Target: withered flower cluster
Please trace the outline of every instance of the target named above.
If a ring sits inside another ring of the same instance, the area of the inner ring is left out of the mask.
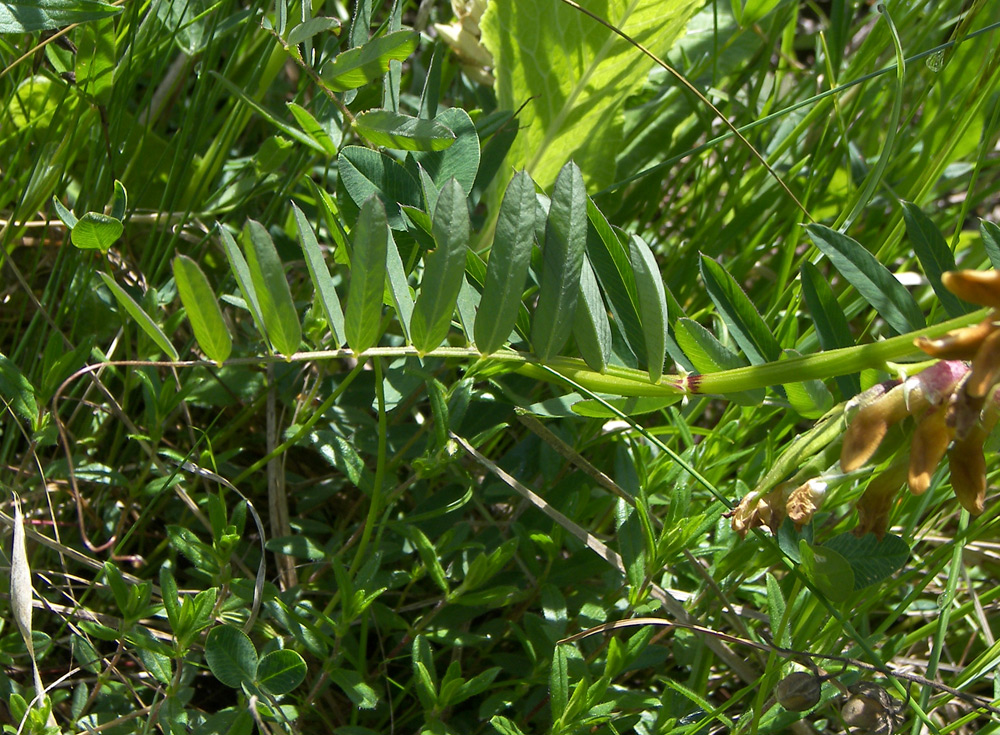
[[[951,331],[939,339],[917,338],[914,345],[940,361],[905,380],[880,383],[852,400],[844,410],[850,419],[843,440],[840,462],[842,471],[850,473],[871,461],[890,428],[910,415],[916,422],[908,456],[894,462],[870,482],[857,504],[860,525],[854,531],[860,535],[874,531],[880,538],[886,531],[890,509],[903,482],[917,496],[929,489],[932,475],[947,453],[953,490],[962,506],[974,515],[983,512],[987,485],[984,443],[1000,417],[1000,287],[1000,271],[960,271],[943,273],[942,281],[949,290],[966,301],[992,307],[989,316],[977,325]],[[794,488],[788,482],[766,493],[749,493],[732,513],[732,528],[743,536],[751,528],[766,525],[775,532],[786,516],[799,525],[807,523],[820,504],[826,484],[815,478]]]

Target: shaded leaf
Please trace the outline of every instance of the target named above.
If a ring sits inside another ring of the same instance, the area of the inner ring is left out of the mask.
[[[338,348],[346,342],[343,310],[322,251],[311,226],[303,213],[293,201],[292,207],[299,236],[299,240],[311,278],[319,298],[334,340],[334,347]]]
[[[839,553],[830,547],[813,545],[802,538],[799,543],[799,549],[802,570],[810,581],[832,602],[842,602],[852,597],[855,587],[855,578],[850,563]]]
[[[237,627],[222,625],[212,629],[207,636],[205,646],[205,659],[214,676],[223,684],[232,688],[239,688],[245,684],[250,685],[255,681],[258,669],[258,657],[255,647],[247,635]]]
[[[822,546],[835,550],[849,562],[854,572],[854,589],[858,590],[881,581],[890,577],[905,566],[911,551],[905,541],[896,535],[886,534],[880,541],[872,532],[859,538],[852,533],[845,533],[834,537],[825,542]]]
[[[409,155],[412,162],[420,165],[429,175],[439,190],[452,176],[458,181],[466,195],[470,194],[476,178],[480,162],[481,146],[475,124],[465,110],[459,107],[453,107],[441,111],[433,120],[451,130],[455,136],[455,142],[445,149],[438,151],[413,151]]]
[[[655,383],[660,379],[666,354],[667,304],[664,284],[654,256],[647,244],[635,234],[629,238],[629,255],[635,278],[642,327],[644,335],[650,380]]]
[[[308,110],[293,102],[287,102],[286,106],[304,133],[310,137],[328,156],[335,156],[337,152],[337,146],[324,128]]]
[[[812,317],[820,344],[824,350],[829,350],[853,346],[854,342],[847,319],[827,281],[811,263],[806,262],[801,266],[800,277],[805,303]],[[856,373],[848,375],[835,376],[843,398],[849,398],[860,392],[860,376]]]
[[[589,367],[598,372],[604,372],[611,354],[611,329],[605,305],[593,270],[585,255],[580,276],[580,295],[574,317],[574,325],[573,332],[578,349]]]
[[[746,355],[752,365],[777,360],[781,353],[781,347],[743,290],[723,266],[703,254],[700,263],[701,273],[709,295],[734,338]]]
[[[344,146],[338,158],[341,181],[354,202],[360,207],[373,193],[382,200],[390,225],[395,229],[403,229],[405,225],[399,210],[399,205],[404,203],[418,208],[422,202],[420,185],[411,173],[393,159],[380,152],[356,146]]]
[[[0,395],[16,414],[30,422],[33,428],[37,427],[39,416],[34,387],[15,364],[5,356],[0,355]]]
[[[985,220],[980,220],[980,231],[983,244],[989,258],[991,264],[994,269],[1000,269],[1000,226],[992,222]]]
[[[248,267],[258,299],[267,336],[276,351],[288,357],[297,351],[301,342],[301,326],[282,263],[269,233],[261,224],[253,220],[248,220],[248,236],[244,241]]]
[[[261,689],[274,696],[280,696],[293,690],[301,684],[307,674],[307,666],[301,655],[295,651],[287,649],[281,649],[269,653],[261,657],[257,669],[257,682]]]
[[[139,326],[171,360],[179,360],[179,355],[170,341],[153,319],[149,316],[139,304],[135,301],[106,273],[100,272],[99,275],[120,305],[136,322]]]
[[[37,31],[58,29],[69,25],[107,18],[122,12],[122,8],[94,0],[20,0],[16,2],[8,2],[0,3],[0,34],[9,34],[32,33]]]
[[[956,270],[955,259],[942,234],[932,221],[921,209],[911,202],[903,202],[903,216],[908,235],[918,259],[938,299],[949,316],[956,317],[965,314],[968,310],[956,296],[946,289],[942,283],[941,276],[943,272]]]
[[[746,358],[727,348],[709,331],[696,322],[685,317],[678,320],[674,324],[675,337],[679,346],[698,372],[703,373],[717,372],[747,366]],[[740,405],[758,405],[764,401],[765,389],[754,389],[735,393],[727,394],[727,398]]]

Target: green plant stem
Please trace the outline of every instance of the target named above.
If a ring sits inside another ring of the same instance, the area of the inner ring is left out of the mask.
[[[387,450],[387,436],[388,432],[382,369],[381,360],[375,356],[372,360],[375,374],[375,388],[378,410],[378,450],[376,464],[376,468],[368,514],[355,556],[348,573],[353,577],[365,560],[365,553],[373,530],[381,512],[382,500],[382,492],[384,481]]]

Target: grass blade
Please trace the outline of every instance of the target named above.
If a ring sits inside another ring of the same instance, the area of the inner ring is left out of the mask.
[[[344,330],[344,317],[340,301],[324,257],[312,228],[304,214],[293,201],[292,206],[299,235],[299,240],[311,278],[316,289],[334,339],[334,347],[338,348],[346,342]]]
[[[224,322],[218,302],[206,277],[195,261],[187,256],[179,255],[171,262],[178,293],[192,327],[196,341],[207,357],[220,365],[230,356],[232,348],[232,339]]]
[[[248,237],[244,240],[249,271],[256,290],[267,335],[274,349],[287,357],[295,353],[301,344],[301,326],[282,263],[269,233],[261,224],[253,220],[248,220]]]
[[[377,197],[371,196],[362,206],[357,226],[352,234],[354,240],[351,261],[351,277],[345,313],[345,334],[347,343],[357,354],[375,345],[380,336],[380,327],[386,269],[386,253],[388,230],[385,208]]]
[[[579,291],[580,276],[587,234],[587,196],[581,172],[574,162],[565,165],[556,180],[546,225],[539,296],[533,319],[531,339],[534,352],[543,362],[547,362],[563,348],[571,332]]]

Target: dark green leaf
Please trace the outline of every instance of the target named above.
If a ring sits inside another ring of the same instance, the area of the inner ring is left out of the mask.
[[[0,395],[15,413],[31,423],[32,428],[36,428],[39,417],[38,409],[35,397],[35,390],[33,386],[14,363],[5,356],[0,355]]]
[[[980,231],[983,244],[993,268],[1000,269],[1000,226],[992,222],[985,220],[980,220]]]
[[[394,239],[391,230],[387,230],[387,242],[386,259],[387,277],[392,300],[395,308],[400,326],[403,330],[405,337],[409,340],[409,327],[414,307],[413,295],[407,279],[407,275]]]
[[[407,58],[416,47],[419,35],[410,30],[400,30],[370,40],[359,47],[353,48],[341,53],[322,68],[321,76],[325,84],[333,91],[344,91],[358,88],[381,78],[389,69],[390,61],[395,60],[401,61]]]
[[[550,697],[553,720],[558,721],[566,710],[569,697],[568,663],[565,646],[556,644],[551,667],[550,678]]]
[[[136,302],[106,273],[100,271],[99,275],[116,299],[121,307],[135,320],[138,325],[171,360],[179,360],[179,355],[170,341],[153,319],[146,313],[140,305]]]
[[[388,216],[389,224],[395,229],[403,229],[405,225],[399,210],[399,204],[405,204],[418,207],[422,204],[421,188],[413,175],[394,160],[380,152],[355,146],[345,146],[338,157],[340,177],[345,188],[355,203],[360,207],[373,193],[381,199]]]
[[[124,229],[122,222],[109,216],[93,212],[87,212],[76,222],[71,231],[71,241],[79,249],[95,249],[105,252],[121,237]]]
[[[794,410],[800,415],[806,418],[817,419],[824,415],[834,405],[834,398],[821,380],[814,379],[797,383],[787,383],[784,387],[789,402]],[[792,349],[784,349],[782,355],[791,358],[802,357],[798,352]]]
[[[357,115],[354,124],[356,131],[372,144],[396,150],[416,151],[421,150],[438,151],[446,149],[456,141],[456,135],[443,124],[434,120],[423,119],[385,110],[374,110]]]
[[[58,29],[69,25],[107,18],[122,12],[122,8],[94,0],[20,0],[16,2],[8,2],[0,3],[0,34],[9,34],[32,33],[37,31]]]
[[[207,636],[205,646],[205,659],[214,676],[223,684],[232,688],[239,688],[245,684],[250,685],[255,681],[258,669],[258,657],[255,647],[247,635],[238,628],[227,625],[221,625],[212,629]]]
[[[417,550],[430,578],[446,595],[449,591],[449,587],[444,569],[439,560],[437,552],[433,544],[420,529],[415,526],[408,526],[403,528],[407,536]]]
[[[696,322],[685,317],[676,321],[674,326],[677,343],[699,373],[710,373],[747,366],[746,358],[736,353],[718,341],[713,334]],[[765,389],[756,389],[727,395],[727,398],[740,405],[758,405],[764,401]]]
[[[641,589],[645,583],[647,555],[643,532],[637,510],[620,498],[616,501],[616,536],[618,540],[622,561],[625,567],[627,581],[634,591]]]
[[[737,342],[752,365],[777,360],[781,353],[781,347],[743,290],[723,266],[706,256],[702,256],[700,265],[702,276],[711,299],[718,309],[723,320]]]
[[[357,226],[352,234],[353,248],[351,263],[351,278],[345,312],[345,334],[348,345],[358,354],[374,345],[379,340],[386,269],[386,252],[388,233],[385,209],[378,197],[372,196],[362,206]]]
[[[587,235],[587,196],[581,172],[574,162],[570,162],[563,167],[556,180],[546,224],[538,302],[534,314],[531,334],[532,348],[543,363],[557,355],[565,345],[573,326],[573,320],[580,289],[580,277]]]
[[[257,669],[257,682],[261,689],[274,696],[279,696],[292,691],[301,684],[307,674],[307,666],[301,655],[295,651],[287,649],[281,649],[269,653],[261,657]]]
[[[219,305],[205,275],[195,261],[185,255],[178,255],[173,261],[173,272],[179,296],[191,323],[195,338],[207,357],[220,365],[230,356],[232,348],[232,340],[224,321]]]
[[[267,336],[276,351],[288,357],[298,351],[301,341],[301,326],[281,260],[269,233],[261,224],[253,220],[248,220],[248,236],[244,239],[248,268],[256,291]]]
[[[330,679],[340,687],[355,705],[362,709],[372,709],[378,704],[378,696],[376,692],[371,686],[364,682],[359,673],[355,671],[336,668],[329,671]]]
[[[774,643],[786,647],[791,645],[790,627],[785,620],[786,602],[777,581],[773,575],[769,573],[765,576],[767,595],[768,611],[771,633],[775,638]]]
[[[663,281],[653,253],[645,242],[635,234],[629,238],[629,255],[635,278],[642,327],[644,335],[650,380],[655,383],[661,378],[666,353],[667,313],[667,302]]]
[[[123,220],[127,210],[127,192],[122,182],[115,180],[114,185],[114,192],[111,207],[111,215],[114,219]]]
[[[824,350],[829,350],[853,346],[854,342],[847,319],[827,281],[811,263],[804,262],[800,271],[803,295],[815,325],[820,344]],[[844,398],[849,398],[860,392],[860,378],[858,373],[835,377]]]
[[[925,326],[925,321],[922,313],[911,295],[871,253],[854,240],[841,233],[819,224],[806,225],[806,230],[816,247],[827,256],[842,275],[882,317],[892,329],[899,333],[918,330]]]
[[[903,214],[907,232],[915,253],[936,295],[949,316],[958,317],[969,311],[957,297],[945,288],[940,278],[944,271],[951,271],[957,269],[954,257],[943,236],[933,222],[921,209],[911,202],[903,202]]]
[[[410,337],[418,352],[425,353],[437,348],[445,338],[449,330],[463,279],[470,233],[469,214],[465,193],[456,179],[450,179],[441,192],[434,213],[432,227],[436,249],[426,257],[421,290],[416,302],[410,324]]]
[[[476,178],[480,162],[481,148],[475,124],[465,110],[459,107],[452,107],[442,111],[434,118],[435,122],[449,129],[456,137],[454,143],[445,150],[437,151],[414,151],[409,154],[413,162],[423,167],[440,190],[452,176],[458,181],[466,195],[470,194]]]
[[[522,730],[511,720],[500,715],[496,715],[491,718],[490,723],[499,735],[524,735]]]
[[[262,315],[255,288],[248,265],[242,253],[235,240],[226,228],[217,223],[217,228],[221,236],[222,243],[238,285],[257,328],[262,336],[266,334]]]
[[[334,284],[314,232],[304,213],[293,202],[292,207],[296,222],[300,242],[308,269],[334,339],[334,347],[338,348],[346,342],[344,323],[344,316]]]
[[[604,372],[611,354],[611,329],[605,305],[593,270],[585,256],[581,271],[580,294],[574,318],[573,332],[578,349],[589,367],[598,372]]]
[[[822,546],[836,551],[849,562],[854,573],[854,589],[858,590],[881,581],[890,577],[904,566],[910,555],[910,548],[900,537],[890,534],[885,535],[880,542],[872,532],[860,538],[851,533],[845,533],[834,537],[825,542]]]
[[[658,411],[681,400],[684,395],[679,392],[675,396],[635,397],[612,399],[605,401],[619,411],[629,416],[635,416]],[[593,399],[589,399],[574,403],[571,408],[573,412],[579,415],[593,418],[614,419],[620,418],[619,414]]]
[[[534,241],[535,213],[535,185],[526,171],[517,172],[508,185],[500,207],[481,300],[475,325],[475,343],[482,354],[490,354],[504,345],[513,329],[520,309]]]

